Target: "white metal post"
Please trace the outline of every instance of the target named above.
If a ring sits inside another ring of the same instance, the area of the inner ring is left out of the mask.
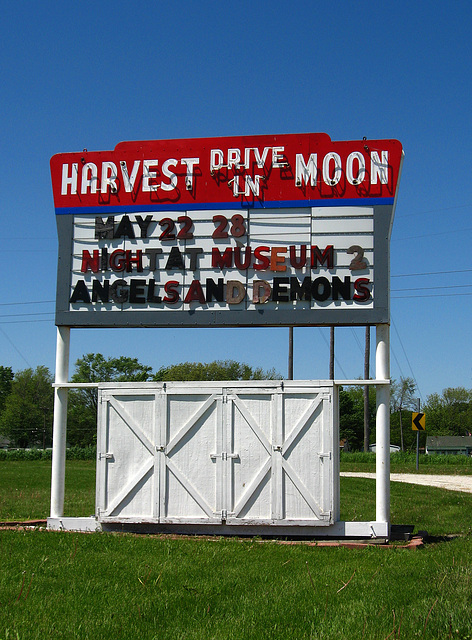
[[[376,385],[376,516],[377,522],[390,522],[390,397],[390,384]],[[376,325],[376,380],[390,380],[390,353],[389,324]]]
[[[64,505],[65,468],[68,388],[55,388],[54,409],[51,486],[51,518],[63,517]],[[56,384],[68,383],[70,334],[70,327],[57,327],[56,361],[55,380]]]

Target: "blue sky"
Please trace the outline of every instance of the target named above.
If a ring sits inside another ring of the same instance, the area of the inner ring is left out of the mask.
[[[113,149],[118,141],[326,131],[333,140],[396,138],[402,142],[405,155],[391,245],[392,377],[415,376],[421,398],[450,386],[472,387],[470,320],[472,308],[472,157],[470,32],[472,9],[469,2],[357,3],[216,2],[176,2],[13,2],[3,8],[0,27],[1,147],[0,192],[3,276],[0,282],[0,364],[17,370],[43,364],[54,370],[56,332],[54,324],[57,242],[49,168],[49,157],[58,152]],[[288,329],[211,329],[95,330],[72,330],[70,367],[85,352],[133,356],[154,368],[184,361],[207,361],[231,358],[287,374]],[[295,329],[294,366],[296,379],[328,378],[328,328],[299,328]],[[363,375],[363,329],[342,328],[336,331],[336,378],[353,378]]]

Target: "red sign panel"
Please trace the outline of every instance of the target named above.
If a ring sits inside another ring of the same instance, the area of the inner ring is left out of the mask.
[[[205,209],[267,208],[334,205],[393,204],[400,172],[402,147],[397,140],[368,140],[333,142],[327,134],[298,134],[128,142],[119,143],[113,151],[69,153],[57,154],[51,158],[51,167],[54,201],[57,214],[148,211],[187,211]]]

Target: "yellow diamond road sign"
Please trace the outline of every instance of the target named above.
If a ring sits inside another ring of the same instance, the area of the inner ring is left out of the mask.
[[[412,415],[412,430],[419,431],[424,431],[425,429],[425,414],[423,413],[417,412],[413,412]]]

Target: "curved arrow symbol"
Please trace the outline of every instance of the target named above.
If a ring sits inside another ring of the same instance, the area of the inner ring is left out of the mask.
[[[412,429],[414,430],[421,431],[425,430],[425,414],[423,413],[413,413],[412,416]]]

